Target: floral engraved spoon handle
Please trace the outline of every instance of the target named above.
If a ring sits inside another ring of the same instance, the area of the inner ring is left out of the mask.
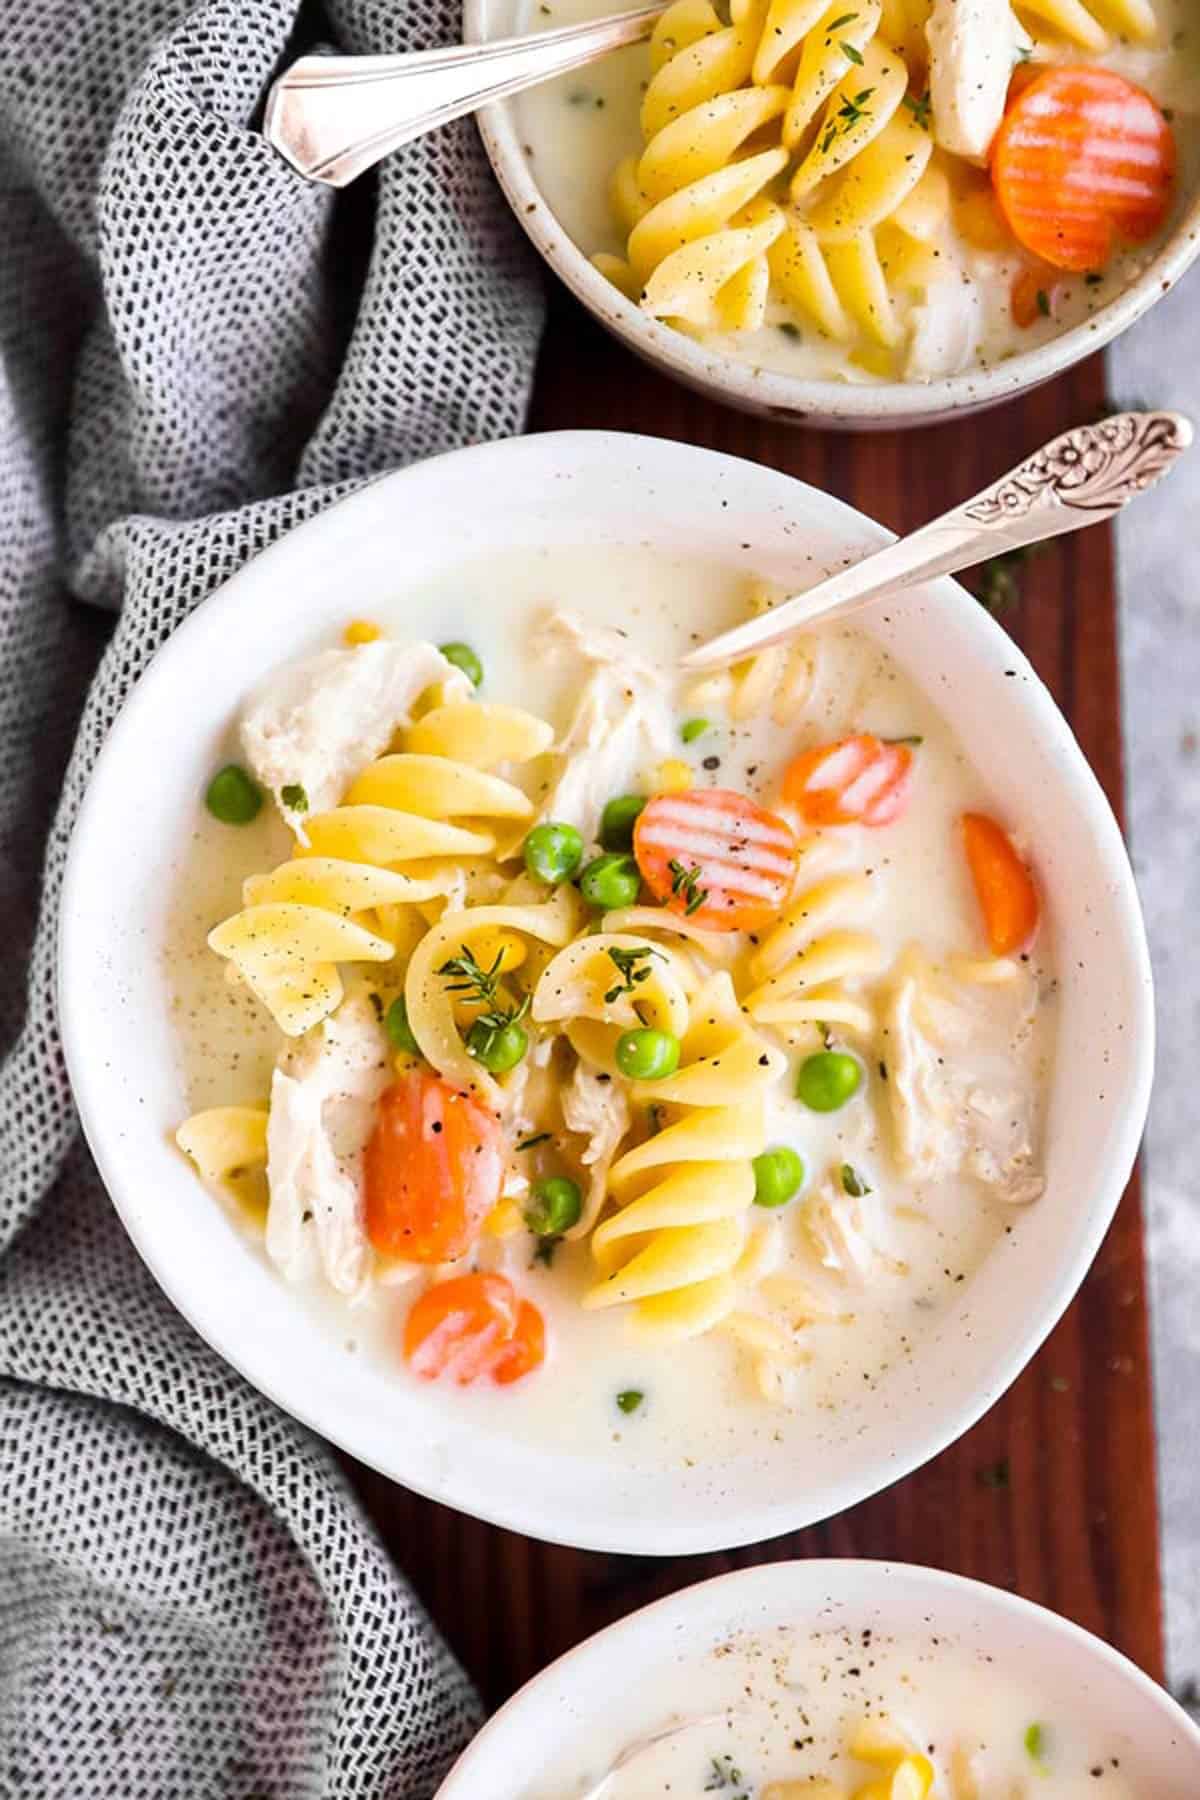
[[[981,493],[908,536],[819,582],[816,586],[684,656],[684,667],[696,669],[734,662],[783,641],[818,618],[841,617],[921,581],[958,572],[1005,553],[1106,520],[1164,476],[1194,439],[1191,422],[1176,413],[1128,413],[1070,431],[1052,441]]]

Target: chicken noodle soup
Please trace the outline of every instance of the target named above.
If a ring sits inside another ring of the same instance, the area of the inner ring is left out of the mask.
[[[515,1432],[567,1448],[660,1463],[733,1454],[769,1437],[780,1406],[839,1416],[909,1356],[1041,1187],[1040,1128],[1055,997],[1046,926],[1017,821],[993,817],[985,785],[933,706],[867,634],[831,627],[718,676],[682,677],[677,660],[692,638],[773,602],[777,592],[723,568],[632,550],[515,555],[405,604],[406,627],[348,621],[347,641],[281,670],[246,701],[229,770],[215,780],[177,912],[171,973],[195,1108],[178,1141],[212,1185],[233,1198],[272,1262],[342,1334],[392,1363],[398,1380],[440,1382],[449,1405],[504,1408]],[[412,624],[474,617],[475,642],[439,648]],[[227,805],[239,780],[262,806]]]
[[[714,349],[764,368],[806,377],[924,381],[995,363],[1088,319],[1144,268],[1200,170],[1200,30],[1190,0],[851,0],[730,0],[673,0],[650,42],[531,92],[515,103],[534,178],[569,235],[631,300]],[[613,10],[604,0],[548,0],[525,11],[527,28],[551,28]]]
[[[1056,1693],[1029,1681],[1020,1670],[932,1628],[923,1638],[893,1637],[872,1629],[777,1630],[736,1634],[703,1656],[684,1652],[639,1682],[636,1693],[610,1696],[610,1705],[521,1800],[591,1800],[604,1776],[603,1800],[642,1800],[667,1795],[679,1800],[906,1800],[1108,1800],[1147,1800],[1151,1790],[1139,1778],[1136,1755],[1118,1724],[1087,1724],[1065,1679]]]

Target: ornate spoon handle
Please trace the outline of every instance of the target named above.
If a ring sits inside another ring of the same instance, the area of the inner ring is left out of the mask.
[[[461,45],[396,56],[305,56],[292,65],[274,84],[268,96],[263,129],[267,141],[305,178],[342,188],[390,152],[434,128],[554,76],[591,63],[618,48],[647,38],[666,4],[657,4],[579,25],[478,45]]]
[[[984,491],[910,535],[817,584],[813,589],[722,635],[683,658],[684,667],[696,669],[734,661],[782,641],[818,617],[843,616],[919,581],[958,572],[1001,554],[1106,520],[1165,475],[1194,439],[1190,421],[1174,413],[1125,413],[1069,432],[1051,442]]]

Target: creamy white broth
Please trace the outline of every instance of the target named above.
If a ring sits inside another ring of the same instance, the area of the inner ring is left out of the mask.
[[[631,1331],[626,1308],[584,1312],[578,1298],[596,1278],[588,1243],[559,1244],[550,1267],[536,1260],[536,1241],[524,1232],[480,1252],[544,1311],[551,1350],[543,1370],[498,1392],[490,1383],[440,1390],[444,1403],[569,1454],[619,1456],[639,1466],[720,1463],[765,1452],[780,1430],[779,1410],[756,1389],[745,1350],[720,1330],[679,1344],[645,1343]],[[832,1170],[849,1163],[873,1190],[862,1202],[887,1273],[861,1288],[834,1278],[827,1285],[832,1317],[805,1332],[805,1362],[788,1373],[783,1401],[818,1424],[836,1414],[851,1418],[855,1404],[902,1361],[921,1354],[923,1340],[1012,1223],[1013,1211],[966,1176],[918,1186],[904,1180],[894,1164],[881,1039],[871,1054],[863,1092],[839,1112],[819,1116],[789,1099],[791,1073],[770,1106],[770,1145],[791,1144],[803,1155],[809,1178],[800,1200],[754,1226],[777,1240],[778,1272],[812,1272],[813,1252],[797,1211]],[[677,754],[694,766],[696,783],[741,789],[771,803],[783,764],[800,747],[865,728],[885,737],[919,737],[917,780],[910,809],[894,826],[845,833],[881,891],[869,925],[892,962],[915,939],[933,956],[981,947],[981,930],[957,831],[961,811],[987,808],[987,784],[949,733],[935,707],[865,634],[830,627],[815,638],[817,679],[793,730],[762,720],[734,726],[714,708],[714,728]],[[667,669],[689,644],[744,616],[746,576],[718,566],[632,548],[598,553],[560,550],[513,554],[461,569],[434,587],[404,596],[376,622],[398,640],[463,638],[474,644],[488,672],[483,696],[524,705],[562,730],[577,697],[579,670],[568,658],[531,660],[528,648],[545,613],[559,605],[600,626],[620,621],[636,648]],[[242,878],[283,860],[291,840],[270,807],[249,828],[222,827],[198,810],[194,852],[177,893],[169,972],[180,1054],[192,1106],[265,1105],[280,1035],[258,1002],[226,981],[224,964],[205,947],[212,924],[238,909]],[[403,1319],[417,1287],[380,1278],[353,1300],[340,1299],[318,1280],[295,1289],[318,1330],[385,1364],[398,1383],[413,1381],[399,1349]],[[1053,1033],[1051,934],[1043,927],[1033,965],[1042,995],[1029,1079],[1044,1091]],[[632,1414],[622,1413],[615,1397],[634,1390],[645,1397]],[[262,1255],[252,1221],[246,1242]]]
[[[685,1650],[592,1709],[590,1725],[518,1800],[583,1800],[611,1769],[602,1800],[706,1800],[798,1800],[854,1796],[886,1771],[850,1754],[849,1746],[866,1722],[927,1758],[935,1770],[930,1800],[1151,1800],[1174,1800],[1143,1784],[1136,1752],[1117,1722],[1085,1722],[1066,1670],[1050,1683],[1030,1681],[1015,1663],[970,1648],[932,1626],[925,1637],[892,1637],[870,1629],[740,1632],[702,1656]],[[809,1785],[832,1781],[833,1791]]]
[[[591,67],[534,88],[511,103],[533,177],[552,212],[584,255],[624,255],[625,242],[610,200],[611,177],[621,160],[644,149],[638,114],[651,69],[648,45],[620,50]],[[1167,232],[1148,244],[1125,247],[1103,272],[1086,276],[1046,271],[1044,288],[1052,312],[1021,328],[1013,320],[1011,296],[1014,279],[1035,261],[1017,247],[993,251],[970,246],[950,227],[942,242],[946,272],[961,272],[978,297],[980,312],[979,350],[961,366],[992,367],[1088,322],[1148,267]],[[1200,29],[1190,0],[1154,0],[1160,27],[1158,45],[1140,46],[1114,39],[1098,58],[1067,45],[1039,48],[1038,63],[1096,62],[1144,88],[1169,115],[1180,159],[1173,219],[1177,219],[1200,191]],[[762,328],[746,332],[697,331],[704,346],[752,367],[806,379],[835,379],[863,385],[899,376],[917,381],[960,371],[957,367],[907,367],[908,346],[902,347],[890,367],[881,366],[862,339],[839,344],[799,315],[772,290]],[[605,0],[520,0],[515,28],[526,31],[549,30],[613,12]],[[899,296],[902,323],[911,328],[916,306]]]

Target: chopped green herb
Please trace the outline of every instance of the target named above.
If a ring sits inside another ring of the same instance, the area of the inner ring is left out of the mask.
[[[548,1132],[542,1132],[516,1142],[515,1149],[519,1152],[527,1151],[543,1143],[550,1141],[552,1135]]]
[[[306,792],[303,786],[299,784],[287,784],[281,788],[280,793],[281,802],[286,809],[296,812],[307,812],[309,803]]]
[[[853,44],[843,41],[838,45],[844,55],[855,65],[860,67],[864,66],[864,59],[861,53]]]
[[[1039,313],[1044,317],[1051,317],[1051,304],[1049,296],[1045,289],[1038,288],[1036,295],[1036,301]]]
[[[1040,1765],[1044,1762],[1046,1746],[1046,1728],[1039,1722],[1033,1722],[1026,1729],[1023,1740],[1025,1749],[1031,1760]]]
[[[685,915],[690,916],[700,909],[708,899],[708,890],[699,888],[697,884],[702,865],[696,864],[690,870],[676,858],[668,861],[668,869],[672,877],[671,895],[678,897],[682,895],[685,900]]]
[[[980,1487],[995,1490],[1007,1490],[1011,1485],[1011,1472],[1009,1459],[1003,1458],[993,1463],[982,1466],[977,1472],[976,1480]]]
[[[851,12],[840,16],[827,27],[828,34],[831,36],[851,23],[859,16],[857,12]]]
[[[840,1173],[842,1189],[848,1196],[858,1198],[864,1197],[873,1191],[870,1185],[860,1173],[850,1163],[842,1163]]]
[[[574,107],[578,107],[592,103],[594,97],[590,91],[585,89],[578,89],[568,95],[568,104]]]
[[[917,124],[926,130],[930,129],[931,107],[931,97],[928,92],[921,96],[905,95],[903,103],[912,114]]]
[[[1015,64],[1021,64],[1030,60],[1033,53],[1033,46],[1030,44],[1020,44],[1016,47],[1015,58]]]
[[[996,616],[1005,613],[1022,598],[1022,582],[1019,570],[1031,554],[1030,547],[1018,546],[989,560],[982,565],[977,580],[977,597],[986,610]]]
[[[481,966],[468,946],[463,944],[460,956],[450,959],[436,970],[439,975],[454,977],[447,984],[447,993],[462,995],[486,1009],[472,1023],[466,1037],[466,1047],[469,1054],[493,1074],[507,1073],[522,1060],[528,1048],[528,1037],[521,1024],[530,1007],[531,997],[527,994],[516,1008],[506,1007],[498,994],[503,953],[499,952],[488,970]]]
[[[666,961],[663,951],[649,945],[627,948],[610,948],[607,952],[622,980],[604,994],[604,1002],[610,1005],[623,995],[632,993],[637,985],[648,979],[652,973],[647,959],[656,958]]]
[[[681,726],[680,733],[681,738],[684,743],[691,743],[711,728],[711,721],[704,718],[694,718],[687,721]]]
[[[783,321],[777,327],[780,333],[786,337],[798,341],[802,339],[802,332],[799,326],[791,321]]]
[[[742,1774],[728,1754],[711,1758],[709,1779],[705,1783],[705,1792],[714,1792],[741,1787],[743,1780]]]
[[[624,1414],[631,1414],[639,1408],[644,1399],[644,1391],[633,1389],[620,1391],[616,1397],[617,1406]]]
[[[910,747],[920,747],[924,741],[923,736],[914,734],[905,736],[885,738],[880,740],[886,744]]]
[[[1102,273],[1093,271],[1085,274],[1084,279],[1085,285],[1089,287],[1096,287],[1103,283],[1104,277]]]

